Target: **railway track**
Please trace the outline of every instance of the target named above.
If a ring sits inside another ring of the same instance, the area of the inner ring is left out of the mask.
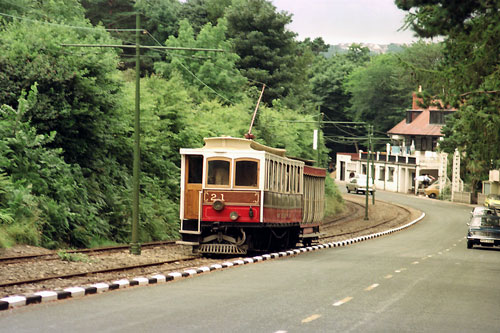
[[[0,287],[19,286],[19,285],[37,283],[49,280],[58,279],[67,279],[71,278],[91,275],[96,274],[108,273],[129,270],[154,266],[158,266],[178,262],[187,262],[192,261],[199,258],[197,257],[188,257],[186,258],[181,258],[170,260],[160,261],[156,262],[139,264],[123,266],[105,269],[93,270],[94,271],[79,272],[68,274],[60,274],[56,275],[37,278],[22,280],[13,281],[0,283]],[[178,267],[179,269],[190,267],[189,265],[185,267]]]
[[[322,229],[323,228],[334,225],[340,223],[344,224],[350,222],[359,218],[363,215],[364,205],[351,200],[345,199],[349,204],[346,206],[346,210],[339,215],[332,219],[325,220],[322,225]]]
[[[393,223],[397,220],[405,220],[411,216],[411,212],[406,208],[402,206],[395,206],[399,208],[397,212],[393,215],[388,218],[386,218],[379,222],[360,228],[358,227],[354,230],[348,230],[344,232],[339,232],[324,236],[319,238],[320,243],[321,242],[328,239],[337,238],[345,236],[351,236],[354,234],[358,234],[362,235],[367,234],[376,229],[384,225]],[[356,213],[352,218],[346,219],[333,219],[330,223],[326,222],[323,225],[327,231],[329,225],[333,225],[340,220],[344,223],[347,223],[360,218],[363,214],[363,210],[358,209]],[[355,206],[362,207],[364,210],[364,205],[362,205],[353,201],[349,202]],[[402,210],[403,214],[400,214]]]
[[[26,255],[12,256],[0,257],[0,264],[7,264],[18,263],[26,261],[35,260],[60,260],[58,253],[60,251],[51,251],[50,253],[42,254],[34,254]],[[96,254],[106,252],[120,251],[125,249],[129,249],[130,245],[120,245],[114,246],[89,249],[65,250],[63,252],[73,254],[79,253],[86,254]],[[142,244],[141,247],[145,248],[164,245],[171,245],[175,244],[175,241],[157,241],[155,242],[150,242]]]

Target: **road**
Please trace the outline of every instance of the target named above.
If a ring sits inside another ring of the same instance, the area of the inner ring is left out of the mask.
[[[0,313],[0,331],[27,332],[271,332],[498,332],[500,325],[500,250],[475,248],[467,251],[464,237],[471,207],[379,191],[376,198],[412,206],[425,212],[427,217],[415,225],[398,233],[348,246],[305,253],[298,256],[246,265],[161,285],[126,289],[83,298],[29,306]]]

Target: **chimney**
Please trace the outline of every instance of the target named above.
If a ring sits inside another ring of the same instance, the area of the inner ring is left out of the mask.
[[[412,110],[416,110],[418,106],[417,103],[417,96],[416,92],[413,92],[412,95]]]

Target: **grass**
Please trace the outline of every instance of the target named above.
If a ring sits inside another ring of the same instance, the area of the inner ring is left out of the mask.
[[[82,262],[87,263],[91,261],[87,255],[80,253],[69,253],[65,250],[61,250],[57,252],[57,253],[59,257],[62,261],[75,262]]]

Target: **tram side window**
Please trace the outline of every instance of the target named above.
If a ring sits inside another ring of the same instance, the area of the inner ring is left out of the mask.
[[[236,165],[235,186],[257,187],[258,181],[258,163],[254,161],[249,161],[243,160],[245,161],[236,161]]]
[[[286,193],[290,193],[290,165],[286,165],[286,171],[285,180],[286,186],[285,191]]]
[[[208,160],[207,181],[207,185],[222,185],[229,186],[230,161],[222,160]]]
[[[188,183],[193,184],[201,184],[202,182],[202,174],[203,160],[203,156],[199,155],[191,155],[187,156],[188,164]]]

